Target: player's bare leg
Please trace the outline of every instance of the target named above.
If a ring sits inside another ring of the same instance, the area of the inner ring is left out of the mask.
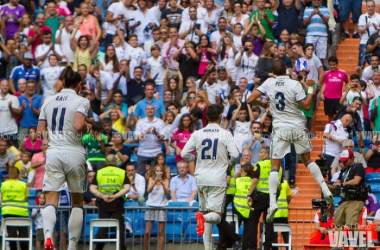
[[[72,201],[72,208],[68,224],[69,236],[69,243],[68,250],[76,250],[77,242],[79,241],[80,235],[82,229],[83,221],[83,193],[71,193]]]
[[[60,194],[59,192],[52,191],[48,191],[45,193],[46,199],[46,204],[44,210],[42,214],[44,235],[45,237],[44,250],[54,250],[54,244],[52,240],[55,225],[56,221],[56,214],[59,200]]]
[[[271,159],[271,171],[268,182],[269,186],[269,196],[270,200],[269,207],[267,213],[266,221],[270,224],[273,220],[275,214],[278,209],[277,202],[277,191],[279,183],[279,172],[281,161],[281,159]]]
[[[323,194],[326,201],[327,205],[333,204],[334,202],[333,196],[328,187],[321,172],[319,167],[316,163],[312,161],[310,157],[310,152],[302,154],[301,153],[300,157],[302,161],[308,169],[313,176],[314,178],[320,186]]]
[[[205,250],[211,250],[212,248],[212,224],[219,224],[223,215],[221,213],[213,211],[208,211],[210,212],[203,212],[203,215],[200,211],[196,213],[197,225],[197,232],[199,236],[203,236]]]

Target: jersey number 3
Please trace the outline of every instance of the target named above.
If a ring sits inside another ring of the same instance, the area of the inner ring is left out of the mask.
[[[218,143],[218,139],[214,139],[214,141],[210,140],[212,139],[207,138],[202,141],[202,145],[205,145],[205,147],[203,147],[201,154],[201,159],[204,160],[210,159],[215,160],[216,158]],[[206,151],[209,151],[212,147],[212,156],[207,154],[206,155]]]
[[[57,122],[58,111],[62,111],[60,113],[58,127],[58,133],[61,133],[63,131],[64,121],[65,114],[66,110],[66,108],[54,108],[53,111],[52,122],[51,129],[54,134],[56,132]]]
[[[285,97],[283,92],[277,92],[276,96],[275,94],[275,99],[280,101],[276,104],[276,108],[280,111],[283,111],[285,108]]]

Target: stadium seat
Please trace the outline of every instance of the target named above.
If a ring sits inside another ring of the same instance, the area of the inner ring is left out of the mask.
[[[37,193],[35,189],[28,189],[29,195],[29,200],[33,200],[34,203],[34,201],[37,197],[36,198],[37,194]],[[36,205],[35,203],[32,205]]]
[[[136,154],[132,154],[130,158],[130,161],[136,163],[137,163],[138,156]]]
[[[89,241],[90,237],[90,224],[91,220],[96,219],[98,219],[98,214],[86,214],[85,221],[85,227],[84,225],[83,230],[85,230],[84,234],[85,234],[86,241]],[[98,228],[95,228],[94,230],[94,234],[96,234],[98,230]]]
[[[370,183],[376,183],[380,184],[380,173],[367,173],[366,176],[367,182]]]

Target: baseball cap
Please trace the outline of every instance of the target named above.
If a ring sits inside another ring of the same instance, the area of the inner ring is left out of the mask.
[[[339,161],[345,162],[349,160],[350,158],[354,158],[354,155],[352,151],[350,150],[344,150],[341,154],[340,159],[339,157]]]
[[[28,52],[27,51],[24,55],[24,59],[29,60],[33,60],[34,59],[32,53]]]

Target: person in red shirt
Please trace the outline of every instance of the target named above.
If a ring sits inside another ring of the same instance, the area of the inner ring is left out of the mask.
[[[32,45],[31,46],[31,51],[33,55],[34,59],[35,57],[35,50],[38,45],[42,44],[42,35],[45,30],[50,30],[48,31],[52,32],[51,28],[46,26],[45,25],[45,17],[44,13],[39,13],[36,18],[36,26],[35,26],[29,30],[28,37],[28,46]]]

